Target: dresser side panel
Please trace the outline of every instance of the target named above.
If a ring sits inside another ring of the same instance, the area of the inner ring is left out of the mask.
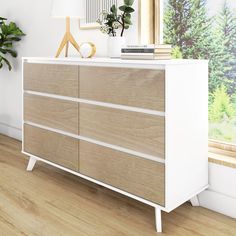
[[[171,65],[166,68],[166,200],[167,208],[171,210],[182,204],[207,186],[208,182],[208,66],[206,62],[205,64],[179,65]]]

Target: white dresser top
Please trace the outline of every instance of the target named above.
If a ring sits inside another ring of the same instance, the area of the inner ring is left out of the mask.
[[[24,62],[35,63],[60,64],[82,65],[85,66],[100,66],[121,67],[137,68],[158,69],[163,68],[163,70],[166,66],[173,65],[179,65],[200,64],[206,64],[209,62],[206,60],[198,60],[190,59],[186,60],[184,59],[162,60],[127,60],[119,59],[103,58],[99,58],[85,59],[78,57],[59,58],[45,57],[25,57],[23,58],[22,58]]]

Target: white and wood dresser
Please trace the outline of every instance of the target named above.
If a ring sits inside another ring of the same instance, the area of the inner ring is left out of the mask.
[[[85,59],[69,58],[65,59],[43,58],[23,58],[23,152],[31,157],[27,169],[31,172],[37,160],[42,161],[135,199],[155,207],[156,217],[156,228],[158,232],[162,232],[161,211],[169,212],[190,199],[193,205],[199,205],[197,195],[208,187],[208,62],[199,60],[140,61],[130,61],[115,59]]]

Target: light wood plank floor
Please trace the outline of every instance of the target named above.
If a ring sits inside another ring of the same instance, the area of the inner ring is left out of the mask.
[[[16,236],[20,235],[35,236],[101,236],[147,236],[160,235],[155,232],[154,221],[154,210],[153,208],[91,183],[42,163],[38,163],[34,171],[31,173],[26,172],[27,158],[20,153],[21,143],[13,139],[0,135],[0,236]],[[202,208],[192,208],[188,202],[171,213],[167,214],[163,212],[163,235],[178,236],[192,236],[196,235],[207,236],[225,236],[236,235],[236,220],[227,217]]]

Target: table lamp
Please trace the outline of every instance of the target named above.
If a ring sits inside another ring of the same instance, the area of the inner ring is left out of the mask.
[[[79,53],[79,46],[70,31],[70,20],[71,18],[75,18],[79,19],[84,18],[85,14],[85,5],[84,0],[55,0],[53,1],[52,10],[52,17],[65,18],[66,20],[66,31],[64,36],[58,49],[56,56],[56,58],[59,56],[65,46],[65,56],[68,57],[68,53],[69,43],[71,43]]]

